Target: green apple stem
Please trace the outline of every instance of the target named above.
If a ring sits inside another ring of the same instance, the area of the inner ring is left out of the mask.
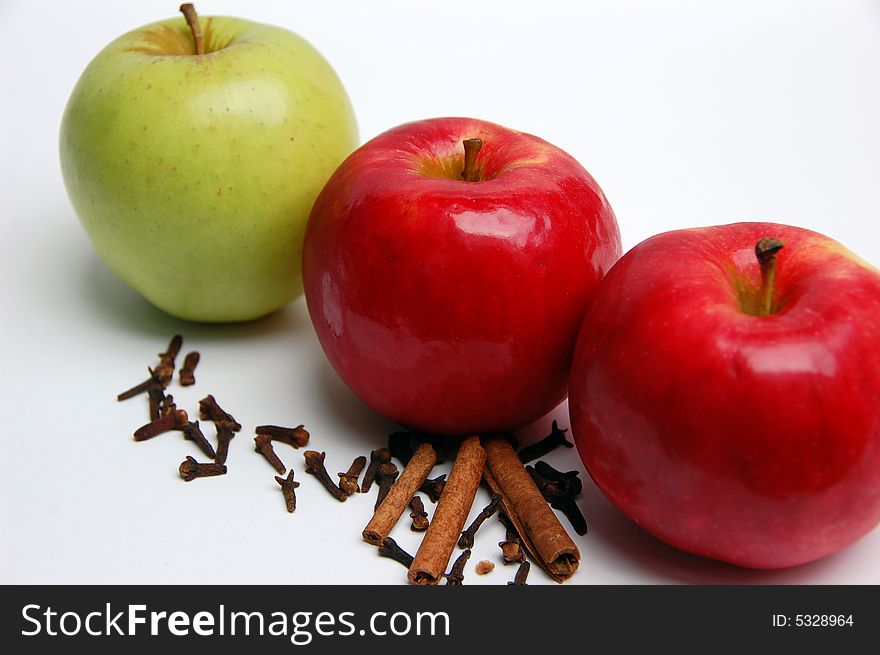
[[[483,144],[482,140],[478,138],[463,139],[464,153],[464,167],[460,177],[465,181],[470,182],[475,182],[479,181],[479,174],[477,170],[476,163],[477,156]]]
[[[205,54],[205,49],[197,13],[192,3],[183,3],[179,9],[183,14],[192,33],[195,46],[195,54],[201,55]]]
[[[758,240],[755,247],[755,253],[761,268],[762,280],[760,292],[759,316],[766,316],[772,313],[776,268],[777,253],[783,248],[783,242],[777,238],[767,237]]]

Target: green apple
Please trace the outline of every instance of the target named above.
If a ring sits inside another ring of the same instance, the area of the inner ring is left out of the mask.
[[[348,96],[331,66],[307,41],[285,29],[229,17],[197,17],[192,13],[189,22],[182,17],[150,24],[119,37],[98,54],[82,74],[66,107],[60,131],[61,168],[69,197],[95,248],[113,271],[155,305],[176,317],[201,321],[236,321],[257,318],[281,307],[301,293],[300,262],[304,230],[313,201],[335,168],[357,145],[357,128]]]

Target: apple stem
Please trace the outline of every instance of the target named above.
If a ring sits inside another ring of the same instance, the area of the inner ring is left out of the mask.
[[[758,240],[755,247],[755,253],[761,268],[762,280],[760,291],[760,302],[758,316],[766,316],[772,313],[777,253],[782,249],[784,244],[779,238],[766,237]]]
[[[460,177],[465,181],[470,182],[475,182],[479,181],[479,175],[476,166],[476,162],[477,156],[483,144],[482,140],[478,138],[470,138],[463,140],[464,152],[464,167]]]
[[[204,44],[197,14],[193,4],[191,3],[185,3],[180,5],[179,10],[184,16],[192,34],[195,46],[195,54],[201,55],[205,54]]]

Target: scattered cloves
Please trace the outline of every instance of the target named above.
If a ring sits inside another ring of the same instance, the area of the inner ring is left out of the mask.
[[[374,509],[379,507],[387,495],[399,474],[397,466],[391,462],[380,464],[377,476],[377,480],[379,488]]]
[[[165,432],[181,428],[188,423],[188,416],[185,410],[176,409],[171,412],[152,421],[138,428],[134,433],[134,437],[135,441],[143,441],[154,437]]]
[[[228,421],[232,426],[233,431],[237,432],[241,430],[241,425],[236,421],[234,417],[222,409],[217,403],[213,395],[209,395],[199,401],[201,418],[204,420],[209,420],[217,422],[222,421]]]
[[[325,452],[309,451],[305,451],[304,456],[307,472],[315,476],[318,480],[333,497],[340,502],[344,502],[348,497],[331,478],[328,473],[325,466]]]
[[[200,360],[200,352],[194,351],[187,354],[182,367],[179,373],[179,378],[181,386],[190,386],[195,384],[194,371]]]
[[[502,552],[502,560],[505,565],[524,561],[525,555],[522,548],[521,539],[507,517],[503,513],[499,513],[499,518],[506,528],[506,539],[498,544]]]
[[[215,461],[215,463],[221,464],[225,463],[225,457],[222,461],[218,461],[214,448],[201,431],[198,421],[189,421],[181,429],[185,439],[193,441],[204,454]]]
[[[159,417],[167,415],[176,410],[177,407],[172,394],[165,395],[163,390],[161,399],[158,406]]]
[[[438,502],[446,483],[446,473],[432,479],[426,479],[419,490],[426,494],[431,502],[436,503]]]
[[[168,406],[168,402],[165,393],[165,387],[155,378],[151,376],[148,381],[147,391],[148,395],[150,420],[157,420],[163,413],[163,408]]]
[[[557,421],[553,420],[551,428],[551,432],[548,436],[537,442],[523,448],[518,453],[519,460],[524,464],[541,457],[547,454],[560,445],[571,449],[575,445],[565,438],[565,434],[568,430],[563,430],[558,427]]]
[[[575,499],[582,491],[582,485],[578,471],[560,472],[545,462],[539,461],[533,466],[527,466],[526,468],[538,488],[551,507],[563,512],[577,534],[582,535],[588,533],[588,525]]]
[[[471,554],[471,550],[468,548],[461,553],[455,561],[449,573],[443,574],[447,581],[446,584],[450,586],[461,586],[464,578],[464,567]]]
[[[283,478],[279,476],[275,476],[275,479],[281,487],[288,513],[293,513],[296,508],[296,502],[295,489],[301,486],[299,482],[294,481],[294,471],[292,468],[288,473],[287,477]]]
[[[308,443],[310,435],[303,425],[299,425],[293,428],[271,425],[262,425],[256,427],[255,432],[259,435],[267,435],[274,441],[285,443],[295,448],[304,447]]]
[[[224,464],[228,455],[229,444],[235,435],[232,424],[224,421],[215,423],[216,428],[217,448],[214,458],[215,463]]]
[[[515,586],[527,586],[526,580],[530,570],[530,564],[527,560],[523,560],[520,564],[514,577],[514,580],[507,583],[508,585]]]
[[[388,435],[388,448],[392,456],[398,459],[405,468],[413,454],[414,450],[411,445],[411,440],[412,434],[408,431],[397,431]]]
[[[165,352],[159,354],[159,363],[154,370],[154,372],[157,378],[165,381],[164,387],[170,383],[174,371],[176,358],[182,346],[182,336],[178,334],[173,336]]]
[[[268,435],[262,434],[254,438],[256,452],[259,452],[275,469],[278,473],[283,475],[286,471],[286,467],[274,451],[271,438]],[[225,422],[227,429],[232,426]]]
[[[153,387],[167,388],[173,375],[175,360],[182,344],[182,339],[181,335],[176,335],[171,339],[167,351],[159,354],[159,364],[154,368],[148,368],[150,376],[144,381],[121,393],[116,397],[119,402],[149,391]],[[159,414],[153,415],[151,410],[151,420],[157,418]]]
[[[367,494],[377,476],[379,468],[381,464],[390,462],[391,458],[391,454],[389,448],[380,448],[371,452],[369,464],[364,474],[363,480],[361,484],[361,492]]]
[[[361,472],[364,468],[366,464],[366,456],[360,456],[355,458],[347,471],[338,473],[340,480],[338,485],[341,491],[348,496],[353,494],[359,491],[358,479]]]
[[[471,524],[462,532],[458,542],[459,547],[465,549],[473,548],[474,544],[474,538],[477,531],[483,523],[496,512],[500,502],[500,496],[493,494],[491,501],[487,506],[483,508]]]
[[[187,456],[185,460],[179,465],[179,472],[181,477],[188,482],[200,477],[206,477],[226,474],[227,470],[225,465],[213,463],[202,463],[198,462],[191,456]]]
[[[410,501],[409,506],[411,510],[410,517],[412,520],[410,531],[420,532],[426,530],[429,524],[428,516],[425,510],[423,502],[420,496],[416,495]]]
[[[117,400],[120,401],[126,400],[148,391],[150,385],[154,380],[152,373],[150,377],[142,382],[117,395]]]
[[[400,547],[392,537],[386,537],[378,549],[378,554],[383,557],[389,558],[402,564],[408,569],[411,565],[414,558]]]

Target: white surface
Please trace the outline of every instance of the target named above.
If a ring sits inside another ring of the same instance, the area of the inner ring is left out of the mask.
[[[2,377],[0,381],[0,583],[334,583],[391,583],[405,580],[403,567],[377,556],[359,537],[373,503],[362,496],[339,506],[303,472],[301,454],[277,447],[302,482],[296,514],[287,515],[270,466],[253,452],[252,429],[259,423],[307,424],[317,449],[327,449],[330,472],[345,469],[353,456],[379,446],[392,426],[367,410],[345,388],[322,358],[302,301],[256,323],[216,327],[182,323],[155,310],[116,279],[98,259],[66,199],[57,162],[57,131],[64,104],[80,72],[99,49],[122,32],[175,13],[178,2],[0,2],[0,220],[2,224]],[[878,172],[880,168],[880,6],[875,2],[441,2],[297,3],[202,0],[201,14],[232,14],[289,27],[312,41],[334,65],[351,94],[364,140],[403,121],[439,115],[474,115],[537,134],[571,152],[596,176],[617,212],[626,248],[657,231],[744,219],[769,219],[811,227],[838,239],[875,264],[880,264]],[[588,482],[581,502],[592,532],[578,541],[584,560],[573,583],[880,583],[880,529],[834,557],[788,571],[765,573],[742,570],[679,553],[647,536],[614,510]],[[138,380],[175,331],[202,354],[195,388],[170,388],[181,407],[195,412],[198,399],[212,392],[246,427],[232,443],[227,477],[184,483],[177,477],[177,464],[193,449],[176,433],[136,445],[130,433],[146,419],[145,399],[116,403],[115,394]],[[465,583],[504,583],[514,571],[500,566],[484,579],[472,573],[476,560],[497,559],[502,530],[494,519],[480,531]],[[549,459],[560,468],[581,467],[574,451],[562,451]],[[418,543],[403,520],[395,536],[412,552]],[[521,437],[546,433],[549,417]],[[529,583],[549,581],[534,567]],[[564,406],[554,414],[568,425]],[[487,500],[482,490],[472,514]]]

